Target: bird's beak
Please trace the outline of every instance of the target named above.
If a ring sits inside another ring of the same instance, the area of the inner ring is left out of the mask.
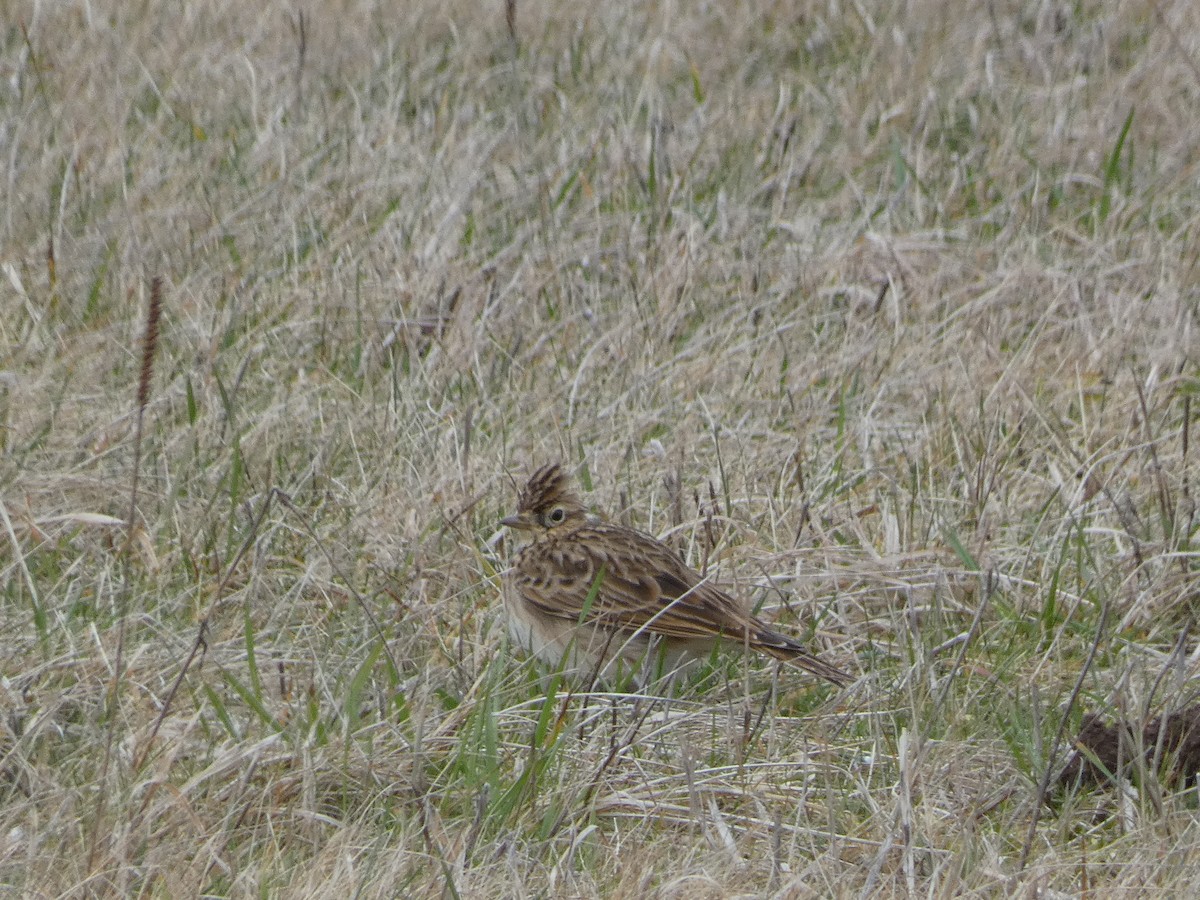
[[[523,516],[519,515],[514,515],[503,518],[500,522],[501,525],[516,529],[525,529],[529,527],[529,524]]]

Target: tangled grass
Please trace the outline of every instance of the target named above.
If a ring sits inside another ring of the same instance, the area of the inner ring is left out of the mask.
[[[1200,9],[1187,2],[782,2],[595,4],[424,2],[237,5],[193,0],[176,4],[0,3],[0,606],[0,881],[16,895],[603,897],[1182,894],[1199,881],[1195,792],[1144,768],[1130,783],[1051,789],[1084,712],[1139,719],[1192,704],[1197,663],[1193,402],[1197,387],[1197,103],[1200,93]],[[578,467],[593,507],[660,535],[861,681],[839,694],[788,668],[729,652],[666,698],[608,693],[558,679],[509,650],[496,598],[514,482],[552,457]],[[161,278],[158,346],[142,351],[152,279]]]

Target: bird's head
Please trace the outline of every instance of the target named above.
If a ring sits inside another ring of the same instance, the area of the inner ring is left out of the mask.
[[[517,514],[502,519],[500,524],[517,530],[532,532],[536,535],[574,528],[587,521],[586,512],[574,488],[570,477],[558,463],[551,463],[536,470],[518,495]]]

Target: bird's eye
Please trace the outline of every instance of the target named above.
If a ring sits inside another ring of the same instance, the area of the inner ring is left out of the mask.
[[[555,507],[549,514],[549,521],[556,524],[562,522],[565,517],[565,510],[561,507]]]

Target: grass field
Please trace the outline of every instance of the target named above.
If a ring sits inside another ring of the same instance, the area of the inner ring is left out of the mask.
[[[530,2],[104,3],[0,2],[0,880],[4,896],[459,897],[1185,896],[1200,882],[1198,794],[1145,765],[1120,785],[1053,787],[1084,712],[1141,721],[1193,703],[1197,665],[1196,434],[1200,221],[1200,6],[1180,0],[641,3]],[[532,467],[555,458],[576,468],[591,508],[654,533],[859,681],[842,693],[790,667],[728,651],[663,697],[615,693],[555,677],[508,646],[498,580],[512,549],[498,525]],[[159,337],[147,369],[143,341],[154,278],[161,279]]]

